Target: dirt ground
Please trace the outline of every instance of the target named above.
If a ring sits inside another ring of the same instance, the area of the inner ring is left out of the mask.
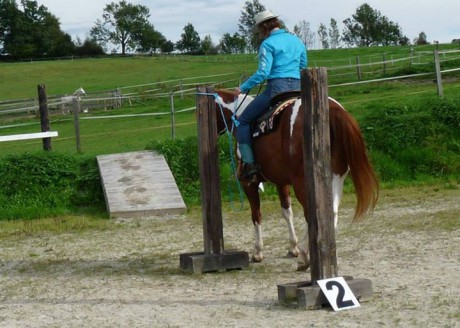
[[[250,263],[249,269],[199,275],[183,273],[179,268],[179,254],[203,250],[202,224],[199,212],[181,216],[125,220],[111,220],[107,229],[60,233],[40,232],[7,236],[0,241],[0,327],[460,327],[460,242],[460,193],[458,189],[441,191],[428,188],[415,196],[402,190],[384,192],[373,216],[361,224],[351,224],[352,201],[342,207],[337,239],[339,274],[370,279],[373,285],[374,299],[362,303],[360,308],[337,312],[327,308],[316,310],[302,310],[290,305],[283,305],[278,302],[277,285],[310,279],[310,273],[295,272],[298,260],[286,257],[287,230],[278,210],[264,210],[265,261],[259,264]],[[224,210],[225,248],[252,252],[253,232],[248,210],[241,212]],[[302,234],[304,223],[299,207],[294,206],[298,235]]]

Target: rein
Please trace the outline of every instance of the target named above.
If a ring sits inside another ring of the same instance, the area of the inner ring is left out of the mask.
[[[219,96],[217,93],[197,93],[197,95],[201,95],[212,96],[215,98],[216,102],[219,106],[219,109],[225,128],[218,132],[219,135],[226,133],[228,137],[229,143],[229,151],[231,163],[231,168],[232,174],[236,181],[240,198],[240,202],[241,204],[238,211],[242,211],[244,204],[244,197],[241,185],[238,179],[237,174],[235,155],[233,148],[233,135],[232,135],[234,127],[240,125],[236,118],[236,112],[244,101],[247,95],[246,93],[245,97],[241,103],[237,108],[232,116],[232,126],[230,130],[227,123],[227,121],[225,118],[224,111],[222,106],[217,100]],[[229,198],[232,209],[235,209],[232,204],[233,204],[231,186],[229,183],[228,188],[229,194]]]

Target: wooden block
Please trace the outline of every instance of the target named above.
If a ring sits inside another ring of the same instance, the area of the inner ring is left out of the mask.
[[[329,305],[327,299],[324,295],[319,286],[308,286],[306,287],[301,287],[297,289],[297,302],[298,308],[305,309],[317,309]],[[359,301],[363,301],[370,300],[373,294],[372,289],[372,283],[369,279],[357,278],[355,279],[347,280],[347,283],[355,296]]]
[[[284,304],[291,303],[297,303],[298,308],[305,309],[318,309],[329,304],[326,298],[318,285],[312,286],[310,281],[302,281],[298,282],[282,284],[278,285],[278,298],[280,302]],[[355,279],[351,276],[343,276],[355,296],[360,302],[372,299],[373,294],[371,281],[368,279],[359,278]]]
[[[195,273],[203,273],[247,268],[249,265],[249,255],[247,252],[239,251],[225,251],[220,254],[206,254],[203,252],[197,252],[180,254],[180,268],[185,271]]]
[[[308,287],[312,286],[310,281],[301,281],[299,282],[290,283],[282,284],[278,285],[278,298],[281,303],[297,302],[297,289],[299,288]],[[353,277],[351,276],[343,276],[343,278],[347,281],[353,279]]]

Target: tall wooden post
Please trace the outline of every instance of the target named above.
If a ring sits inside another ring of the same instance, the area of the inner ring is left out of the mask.
[[[199,158],[201,189],[202,214],[204,247],[204,252],[187,253],[180,255],[180,265],[183,270],[197,273],[245,268],[249,265],[249,256],[247,252],[233,251],[224,251],[224,244],[221,204],[220,177],[218,151],[218,136],[216,124],[216,108],[215,104],[214,91],[212,87],[197,87],[197,114]]]
[[[314,285],[318,279],[337,277],[337,266],[335,236],[332,201],[331,149],[330,144],[329,110],[327,88],[327,72],[324,67],[310,70],[302,70],[302,105],[304,112],[304,163],[309,163],[304,166],[307,200],[307,209],[311,273],[311,281]]]
[[[307,207],[305,213],[308,218],[308,222],[311,280],[278,285],[278,297],[281,303],[297,302],[298,307],[304,309],[313,309],[320,308],[328,302],[317,283],[317,280],[338,277],[335,234],[332,201],[332,186],[330,132],[328,99],[327,72],[325,68],[316,68],[309,70],[303,70],[301,76],[302,111],[304,115],[303,129],[304,135],[304,165],[306,196]],[[347,283],[357,299],[365,300],[372,297],[372,285],[369,279],[354,279],[350,276],[346,276]]]
[[[46,132],[50,131],[49,114],[47,100],[46,90],[46,86],[44,85],[38,85],[37,87],[38,91],[39,109],[41,125],[41,132]],[[51,138],[49,137],[42,139],[43,145],[43,149],[46,151],[52,151]]]

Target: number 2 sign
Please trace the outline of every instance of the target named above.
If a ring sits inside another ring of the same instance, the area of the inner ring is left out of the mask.
[[[360,305],[350,288],[343,277],[337,277],[335,278],[319,280],[317,282],[330,304],[333,307],[334,311],[339,311],[347,309],[359,307]]]

